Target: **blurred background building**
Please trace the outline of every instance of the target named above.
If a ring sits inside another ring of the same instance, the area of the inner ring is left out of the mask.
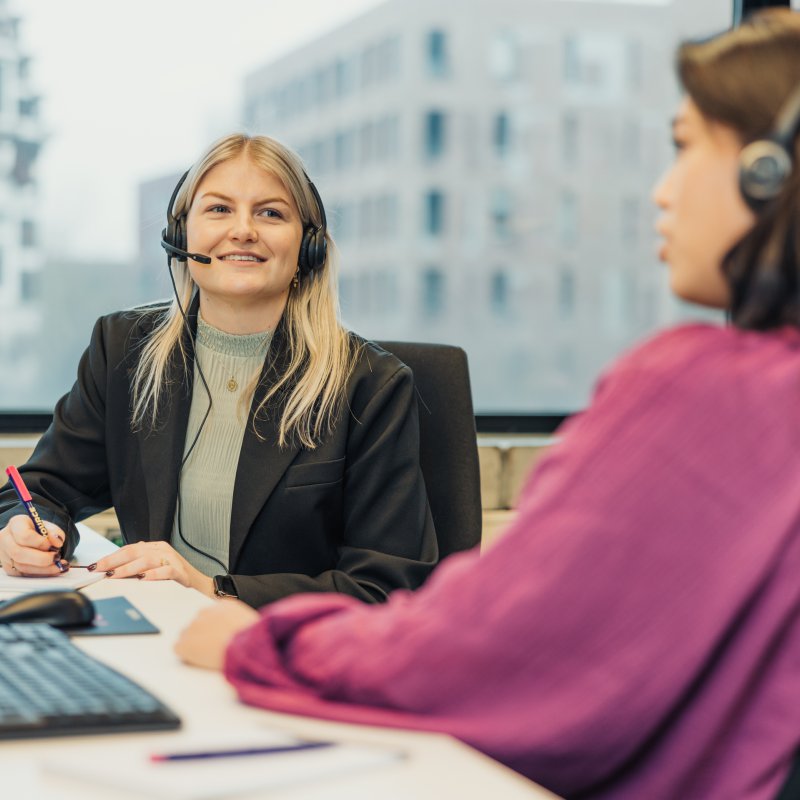
[[[486,411],[571,410],[582,407],[598,370],[631,341],[683,313],[667,296],[664,271],[655,259],[650,188],[669,158],[668,124],[677,96],[669,68],[680,19],[674,4],[526,0],[392,0],[246,77],[245,121],[250,131],[269,134],[300,150],[325,201],[333,233],[342,250],[341,294],[344,316],[351,327],[369,337],[450,342],[468,350],[477,406]],[[703,4],[695,4],[693,24],[703,30]],[[712,29],[719,16],[709,3],[707,27]]]
[[[36,160],[45,138],[43,127],[39,117],[39,98],[30,78],[30,59],[20,44],[18,17],[13,14],[6,0],[0,0],[0,363],[3,369],[0,384],[0,405],[17,409],[36,404],[43,355],[40,351],[38,337],[46,320],[41,302],[43,255],[39,233],[40,225],[35,174]]]

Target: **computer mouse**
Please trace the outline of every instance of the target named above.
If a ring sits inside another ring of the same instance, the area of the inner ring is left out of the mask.
[[[0,603],[0,623],[46,623],[56,627],[69,627],[90,625],[95,616],[94,605],[91,600],[79,591],[48,590],[24,594]]]

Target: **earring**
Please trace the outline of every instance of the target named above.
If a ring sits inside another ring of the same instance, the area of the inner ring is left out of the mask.
[[[298,289],[300,284],[300,273],[299,266],[295,273],[291,282],[292,289]]]

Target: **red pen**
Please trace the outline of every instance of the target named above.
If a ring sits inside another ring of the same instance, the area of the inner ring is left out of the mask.
[[[24,506],[38,533],[45,538],[48,538],[48,532],[41,518],[32,501],[32,497],[16,467],[12,465],[6,468],[6,473],[13,488],[18,496],[20,501]],[[60,571],[64,572],[68,569],[68,565],[59,559],[54,562]]]

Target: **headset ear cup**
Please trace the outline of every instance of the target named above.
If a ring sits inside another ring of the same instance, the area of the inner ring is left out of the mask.
[[[314,229],[308,226],[304,231],[300,246],[298,258],[298,266],[302,275],[304,276],[314,269],[310,262],[310,255],[311,243]]]
[[[758,212],[771,200],[779,195],[792,171],[792,159],[790,154],[781,143],[763,138],[747,145],[740,154],[739,184],[741,193],[745,201],[752,210]]]

